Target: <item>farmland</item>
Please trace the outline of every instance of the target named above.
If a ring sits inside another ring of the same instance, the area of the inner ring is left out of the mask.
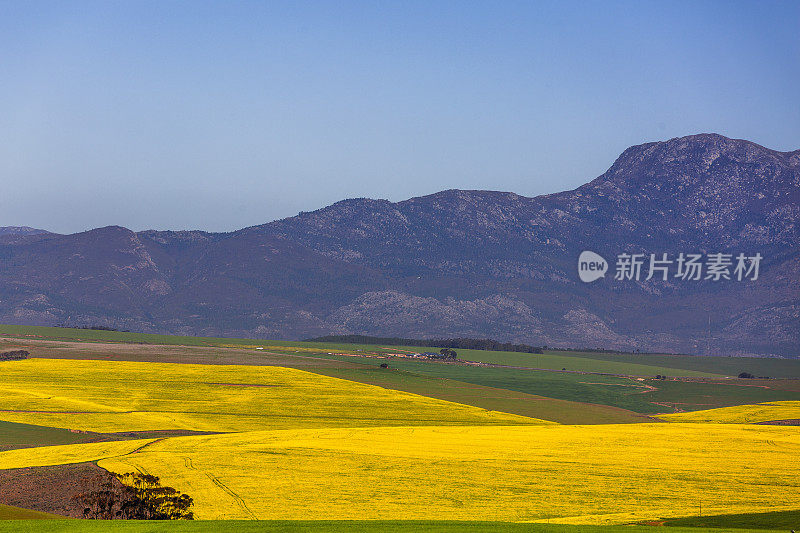
[[[535,368],[616,374],[653,376],[657,375],[706,377],[735,376],[742,372],[749,372],[757,376],[767,376],[775,378],[800,378],[800,359],[788,359],[725,357],[705,357],[678,355],[639,354],[544,350],[544,354],[534,354],[477,350],[459,350],[459,357],[463,359],[512,366]],[[82,329],[33,326],[0,325],[0,336],[17,339],[21,338],[99,343],[141,344],[209,348],[213,347],[250,349],[262,347],[272,352],[295,354],[297,350],[304,355],[325,357],[330,353],[354,353],[359,352],[394,353],[400,350],[422,351],[426,348],[350,344],[179,336]]]
[[[228,432],[309,427],[328,427],[418,425],[545,423],[534,419],[502,413],[352,382],[289,368],[221,365],[206,366],[185,364],[32,359],[4,365],[0,388],[4,395],[0,419],[9,422],[27,422],[39,425],[98,432],[112,432],[180,429],[196,431]]]
[[[39,328],[18,338],[2,326],[0,349],[29,349],[32,359],[0,363],[0,470],[24,469],[33,480],[38,469],[97,464],[110,472],[149,472],[194,498],[197,519],[235,521],[214,523],[217,530],[256,518],[279,531],[413,531],[415,523],[433,531],[617,531],[613,525],[674,519],[676,527],[701,514],[749,517],[771,513],[785,521],[798,508],[800,427],[756,423],[799,418],[800,385],[793,379],[730,379],[725,367],[677,368],[659,366],[662,361],[606,361],[581,354],[458,353],[482,365],[439,363],[390,356],[397,348],[215,339],[190,339],[109,332]],[[42,520],[31,531],[59,531],[63,523]],[[742,524],[768,528],[770,523],[742,517]],[[135,525],[114,525],[106,530],[138,531]],[[669,380],[638,373],[662,370]],[[194,530],[192,525],[171,525],[170,531]],[[793,372],[791,361],[771,369]],[[6,509],[7,516],[33,511]]]
[[[19,520],[34,520],[51,519],[49,520],[60,518],[56,515],[47,513],[43,513],[6,505],[0,504],[0,521],[10,520],[18,521]],[[0,522],[0,531],[4,530],[2,522]]]
[[[746,405],[682,413],[662,415],[660,418],[670,421],[679,422],[691,422],[741,424],[761,423],[775,421],[793,421],[800,424],[800,402],[794,401],[770,402],[754,405]]]
[[[62,428],[55,428],[28,424],[4,422],[0,420],[0,451],[33,446],[39,446],[69,444],[86,441],[87,437],[85,434],[75,433]]]
[[[780,511],[764,513],[733,514],[688,517],[677,519],[666,520],[664,525],[675,526],[687,526],[707,528],[733,528],[774,529],[790,531],[800,523],[800,509],[790,511]]]
[[[566,523],[616,523],[696,514],[698,501],[711,513],[793,509],[796,503],[800,465],[788,459],[800,453],[800,435],[794,428],[650,424],[595,426],[591,432],[580,426],[373,428],[285,431],[173,438],[153,444],[139,453],[101,460],[99,465],[110,470],[158,472],[172,485],[186,487],[196,498],[199,518],[318,519],[473,519],[526,521],[547,520]],[[753,470],[758,471],[758,483],[754,483]],[[257,461],[260,467],[253,473],[252,465]]]
[[[0,349],[26,348],[39,357],[246,365],[273,365],[303,369],[320,374],[513,413],[565,423],[603,423],[647,421],[641,415],[697,410],[774,401],[800,401],[800,379],[742,380],[725,378],[747,369],[758,375],[800,376],[800,360],[610,354],[558,352],[543,355],[463,350],[458,357],[526,364],[515,368],[500,366],[476,366],[427,362],[388,356],[401,348],[375,346],[181,337],[89,330],[19,326],[0,326],[0,335],[22,334],[26,337],[0,337]],[[599,367],[592,357],[618,358],[613,367]],[[394,371],[391,375],[377,368],[387,362]],[[693,365],[702,365],[702,371],[681,369]],[[668,380],[654,380],[658,373],[669,376]],[[640,357],[649,364],[630,363]],[[600,370],[614,370],[608,375]]]
[[[142,439],[140,440],[131,440],[71,445],[47,446],[36,447],[7,451],[0,453],[0,469],[10,469],[47,466],[78,463],[137,452],[145,446],[155,441],[151,439]]]
[[[563,400],[605,405],[644,414],[653,414],[681,410],[694,410],[771,401],[785,401],[800,400],[800,380],[748,380],[701,378],[657,380],[655,376],[644,378],[623,376],[497,367],[483,367],[437,363],[429,363],[406,359],[393,359],[390,364],[400,370],[441,379],[447,379]],[[348,376],[352,371],[332,368],[321,371],[333,375]],[[342,361],[349,362],[358,358],[343,356]]]
[[[792,427],[686,424],[641,424],[586,427],[555,425],[304,429],[181,437],[162,439],[44,447],[0,453],[0,469],[94,460],[102,467],[117,472],[138,471],[156,473],[169,484],[193,494],[199,519],[424,519],[532,521],[605,524],[695,515],[700,501],[707,513],[743,513],[768,510],[789,510],[795,508],[800,466],[794,459],[800,451],[800,434]],[[753,472],[758,472],[758,483],[754,483]]]

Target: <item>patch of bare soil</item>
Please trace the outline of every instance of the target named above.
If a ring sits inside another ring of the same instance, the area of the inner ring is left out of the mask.
[[[756,424],[765,425],[769,425],[792,426],[800,426],[800,419],[787,419],[785,420],[779,420],[759,422]]]
[[[99,438],[91,442],[144,439],[153,438],[162,438],[186,436],[207,435],[218,434],[221,432],[205,431],[183,430],[169,430],[151,430],[133,431],[113,433],[99,433]]]
[[[259,366],[279,366],[295,368],[363,368],[362,364],[334,360],[297,354],[288,354],[262,350],[234,348],[170,345],[89,342],[58,341],[0,336],[0,351],[10,347],[27,349],[31,353],[31,357],[77,359],[180,363],[244,365]]]
[[[105,482],[120,483],[108,472],[92,463],[77,464],[4,470],[0,470],[0,503],[8,505],[76,518],[83,518],[84,505],[76,500],[74,496],[99,489],[101,484]]]

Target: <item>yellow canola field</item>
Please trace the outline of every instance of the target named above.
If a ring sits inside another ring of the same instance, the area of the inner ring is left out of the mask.
[[[130,454],[153,442],[155,439],[139,439],[137,440],[117,441],[81,444],[77,445],[64,445],[26,448],[0,452],[0,470],[33,467],[51,466],[65,464],[81,463]]]
[[[672,422],[724,423],[742,424],[788,420],[800,420],[800,401],[777,401],[751,405],[744,405],[674,414],[659,415],[659,418]]]
[[[320,375],[295,369],[275,367],[52,359],[31,359],[22,361],[0,362],[0,420],[88,431],[113,432],[156,430],[185,430],[226,432],[302,428],[420,425],[551,424],[543,421]]]
[[[425,519],[540,521],[586,524],[616,523],[698,514],[700,503],[705,514],[797,509],[800,490],[800,429],[794,427],[684,424],[577,425],[524,426],[420,427],[296,430],[169,438],[149,445],[139,453],[99,461],[100,466],[115,472],[142,471],[161,476],[164,482],[193,496],[198,519]]]

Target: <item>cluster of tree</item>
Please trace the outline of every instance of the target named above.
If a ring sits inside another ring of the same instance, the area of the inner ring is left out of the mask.
[[[77,500],[85,506],[83,514],[85,518],[100,519],[174,520],[192,520],[194,516],[191,510],[193,499],[171,487],[161,486],[158,476],[134,473],[116,474],[107,481],[100,484],[99,489],[76,496]]]
[[[738,376],[738,378],[745,379],[753,379],[756,377],[752,374],[747,372],[741,372]]]
[[[543,348],[523,344],[503,343],[490,339],[457,338],[445,339],[413,339],[394,337],[378,337],[359,335],[332,335],[305,340],[309,342],[344,343],[351,344],[373,344],[393,346],[431,347],[457,349],[468,349],[515,352],[532,353],[539,354],[543,353]]]
[[[757,377],[756,376],[750,373],[746,372],[741,372],[738,376],[739,378],[744,379],[754,379]],[[758,379],[771,379],[767,376],[758,376]]]
[[[440,350],[440,354],[444,357],[448,359],[456,359],[457,357],[457,353],[455,350],[448,348],[443,348]]]
[[[27,359],[29,355],[29,352],[25,350],[15,350],[13,351],[8,351],[0,353],[0,361],[18,360]]]

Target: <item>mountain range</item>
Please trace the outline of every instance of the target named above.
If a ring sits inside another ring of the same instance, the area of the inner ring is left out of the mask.
[[[604,174],[574,190],[530,198],[507,192],[451,190],[398,202],[362,198],[344,200],[316,211],[228,233],[193,231],[133,231],[113,225],[67,236],[23,227],[0,228],[0,323],[101,326],[145,332],[280,339],[295,339],[331,334],[356,334],[411,337],[481,337],[537,345],[728,355],[800,355],[800,151],[781,152],[714,134],[702,134],[634,146],[624,151]],[[606,276],[587,284],[578,277],[578,256],[589,249],[607,261]],[[700,280],[676,277],[679,255],[699,254],[707,264]],[[640,279],[614,279],[620,254],[641,254],[643,264]],[[757,279],[737,279],[734,269],[738,255],[761,257]],[[711,256],[730,253],[729,279],[705,279]],[[666,281],[660,274],[646,280],[650,257],[671,261]]]

